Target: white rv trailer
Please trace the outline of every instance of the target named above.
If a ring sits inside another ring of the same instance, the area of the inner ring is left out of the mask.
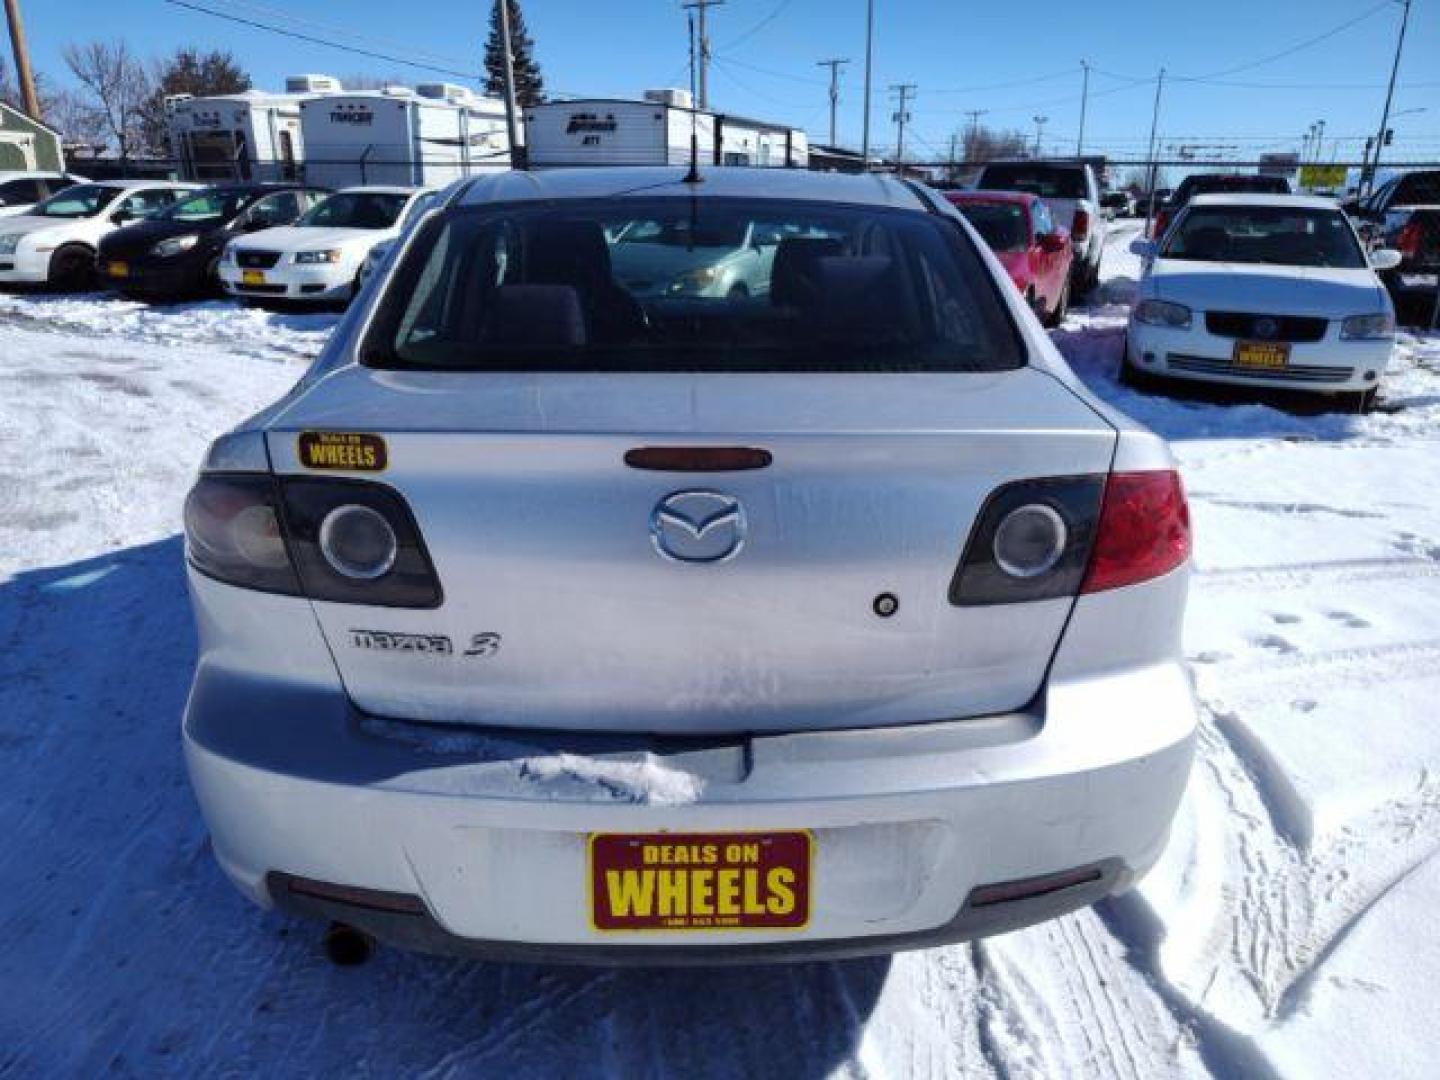
[[[506,169],[511,165],[503,102],[477,96],[465,88],[447,84],[428,84],[414,90],[391,86],[382,91],[329,95],[303,102],[300,109],[307,156],[304,178],[310,183],[333,187],[369,184],[440,186],[469,175]]]
[[[171,148],[184,179],[212,182],[235,181],[285,181],[298,179],[305,156],[300,107],[310,97],[340,89],[338,81],[326,76],[295,76],[287,80],[287,91],[282,94],[255,92],[204,97],[179,95],[166,100]]]
[[[808,142],[804,132],[781,125],[694,109],[688,92],[681,90],[646,91],[645,101],[590,99],[550,102],[524,109],[529,164],[538,168],[595,165],[684,165],[690,161],[693,136],[701,164],[807,168]]]

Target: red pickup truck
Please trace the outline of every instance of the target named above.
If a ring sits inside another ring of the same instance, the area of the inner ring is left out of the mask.
[[[1018,192],[974,190],[947,192],[945,197],[956,206],[991,248],[1022,295],[1046,326],[1058,326],[1068,309],[1073,248],[1068,231],[1055,222],[1045,202],[1036,195]]]

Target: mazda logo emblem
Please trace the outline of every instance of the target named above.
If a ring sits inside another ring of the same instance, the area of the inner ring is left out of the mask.
[[[735,498],[715,491],[691,490],[671,493],[658,503],[651,514],[650,533],[657,552],[668,560],[689,563],[718,563],[734,557],[741,549],[745,541],[747,525],[743,508]]]

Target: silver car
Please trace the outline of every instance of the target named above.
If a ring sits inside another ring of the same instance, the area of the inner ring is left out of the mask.
[[[688,183],[679,169],[515,172],[477,180],[414,229],[293,392],[214,444],[186,506],[187,559],[202,648],[183,726],[188,768],[224,872],[254,902],[332,921],[337,960],[375,937],[412,948],[515,959],[630,964],[745,962],[886,953],[996,933],[1060,915],[1130,887],[1160,855],[1189,773],[1197,714],[1179,645],[1191,546],[1185,498],[1167,445],[1087,394],[968,225],[933,191],[901,180],[754,169],[715,169]],[[638,299],[613,273],[616,238],[632,220],[718,234],[764,222],[779,234],[761,301],[665,293]]]

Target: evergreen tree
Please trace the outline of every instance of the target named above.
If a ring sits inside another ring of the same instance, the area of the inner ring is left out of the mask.
[[[544,86],[542,74],[533,54],[533,41],[529,35],[517,0],[503,0],[508,5],[515,91],[519,106],[523,107],[544,102]],[[500,18],[500,0],[495,0],[490,23],[490,32],[485,51],[486,95],[504,99],[503,51]]]

